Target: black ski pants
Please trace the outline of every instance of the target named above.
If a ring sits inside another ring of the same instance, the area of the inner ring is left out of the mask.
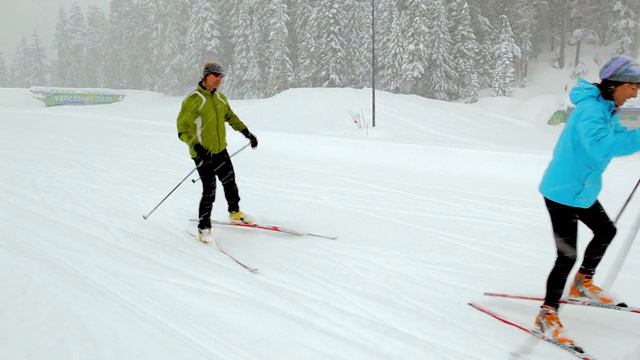
[[[199,156],[193,159],[198,167],[198,172],[203,186],[202,195],[199,208],[199,220],[198,229],[205,229],[211,227],[211,214],[216,192],[216,177],[219,179],[223,187],[226,200],[228,204],[228,211],[231,212],[239,211],[239,203],[240,199],[233,166],[227,150],[226,149],[217,154],[209,154],[203,157]]]
[[[586,249],[580,271],[581,273],[593,275],[607,248],[616,234],[616,227],[597,200],[590,208],[581,208],[564,205],[545,198],[545,203],[549,213],[552,225],[557,252],[557,258],[553,268],[549,274],[544,305],[558,308],[569,275],[577,259],[577,245],[578,219],[593,231],[593,237]]]

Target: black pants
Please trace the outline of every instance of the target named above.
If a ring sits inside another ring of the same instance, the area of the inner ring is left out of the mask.
[[[544,304],[558,308],[568,277],[577,259],[577,245],[578,219],[593,231],[593,238],[586,248],[583,261],[580,269],[580,273],[593,275],[605,252],[616,233],[616,228],[598,201],[588,209],[573,207],[560,204],[545,198],[545,202],[550,216],[557,250],[557,259],[547,281],[546,295]]]
[[[202,183],[203,189],[199,209],[199,220],[198,229],[206,229],[211,227],[211,213],[215,199],[216,187],[216,177],[219,179],[223,187],[225,196],[228,204],[228,211],[231,212],[239,211],[239,203],[240,199],[233,166],[227,150],[226,149],[219,153],[202,158],[197,156],[194,160],[197,166],[202,162],[202,165],[198,166],[198,171]]]

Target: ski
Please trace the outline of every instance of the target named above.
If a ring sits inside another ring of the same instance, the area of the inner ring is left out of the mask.
[[[252,273],[257,273],[259,269],[251,267],[248,265],[240,261],[236,258],[233,256],[223,248],[220,245],[217,238],[215,238],[214,242],[218,250],[225,255],[235,262],[237,264],[248,271]],[[195,235],[190,232],[185,230],[187,233],[199,241],[198,236]]]
[[[274,225],[262,225],[254,223],[253,224],[235,223],[224,221],[220,221],[212,220],[213,225],[214,224],[226,226],[232,226],[265,230],[270,231],[278,232],[292,235],[301,236],[308,236],[322,238],[336,241],[337,237],[315,234],[306,232],[302,232],[295,230],[284,228]],[[190,219],[190,221],[197,222],[197,219]]]
[[[231,226],[235,226],[248,228],[252,228],[271,231],[283,233],[300,236],[309,236],[328,239],[332,240],[336,240],[338,238],[329,236],[310,233],[297,231],[297,230],[288,229],[273,225],[246,224],[242,223],[235,223],[222,221],[218,221],[212,220],[212,223],[220,225]]]
[[[640,314],[640,308],[628,306],[628,305],[624,303],[612,304],[605,304],[599,303],[589,300],[577,298],[568,298],[560,300],[561,304],[566,304],[600,308],[633,313]],[[489,292],[484,293],[485,296],[496,297],[521,300],[544,301],[543,297],[530,296],[516,295],[503,293]]]
[[[580,359],[587,360],[595,360],[595,358],[587,354],[580,346],[563,343],[554,340],[537,331],[528,328],[510,320],[486,308],[471,302],[468,305],[504,323],[512,326],[536,337],[542,340],[554,345]]]

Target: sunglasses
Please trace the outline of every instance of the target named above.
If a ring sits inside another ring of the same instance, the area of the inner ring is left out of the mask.
[[[210,73],[215,76],[215,77],[224,78],[224,74],[216,73],[218,72],[212,72],[214,73]]]

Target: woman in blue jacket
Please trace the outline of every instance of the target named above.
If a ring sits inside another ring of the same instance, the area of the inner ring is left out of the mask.
[[[557,313],[567,279],[577,259],[577,245],[578,219],[593,231],[593,238],[586,248],[583,261],[570,289],[570,296],[587,298],[592,301],[610,303],[614,301],[591,281],[595,270],[616,233],[616,228],[597,199],[602,186],[602,174],[613,157],[628,155],[640,150],[640,129],[629,130],[621,125],[616,110],[630,98],[637,97],[640,80],[640,64],[628,56],[617,56],[607,61],[600,70],[601,83],[592,84],[582,79],[578,80],[577,86],[571,90],[570,99],[575,106],[556,145],[552,159],[544,175],[539,188],[549,212],[557,250],[557,259],[548,277],[545,300],[535,322],[538,330],[547,336],[564,343],[573,344],[573,340],[562,332],[562,326]]]

